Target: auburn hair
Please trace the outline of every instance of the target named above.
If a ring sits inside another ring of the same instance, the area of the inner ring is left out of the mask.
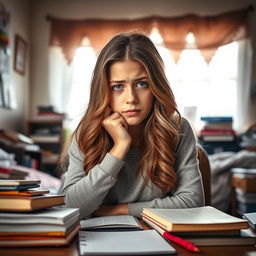
[[[86,174],[96,165],[100,163],[113,144],[112,140],[102,125],[102,122],[105,117],[105,112],[108,106],[110,100],[109,79],[109,71],[111,64],[117,61],[132,60],[140,62],[147,72],[149,79],[149,85],[154,98],[152,110],[146,122],[144,133],[144,143],[142,151],[142,156],[138,168],[147,184],[149,179],[154,184],[165,194],[175,188],[176,182],[176,173],[174,169],[174,165],[176,156],[175,150],[179,141],[179,132],[181,117],[177,109],[175,99],[165,74],[163,61],[152,41],[146,35],[139,33],[123,33],[115,36],[107,43],[100,53],[97,60],[92,77],[89,103],[85,113],[74,133],[79,149],[84,154],[84,170]]]

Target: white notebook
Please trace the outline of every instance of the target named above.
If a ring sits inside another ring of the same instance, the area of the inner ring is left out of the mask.
[[[79,231],[79,243],[80,255],[142,255],[165,254],[175,254],[176,252],[175,248],[173,247],[162,237],[154,230],[144,230],[142,231],[131,231],[113,232],[109,232]]]
[[[80,224],[81,230],[91,231],[102,230],[102,231],[109,230],[109,231],[114,230],[118,230],[122,231],[129,230],[136,230],[143,229],[139,222],[134,216],[128,215],[118,215],[116,216],[109,216],[97,217],[85,219],[80,221]]]

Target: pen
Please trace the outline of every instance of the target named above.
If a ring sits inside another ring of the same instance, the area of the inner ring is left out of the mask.
[[[168,232],[167,232],[155,224],[143,217],[143,220],[165,238],[173,242],[190,251],[195,252],[199,252],[199,250],[192,242],[188,241],[185,240],[179,237],[173,235]]]

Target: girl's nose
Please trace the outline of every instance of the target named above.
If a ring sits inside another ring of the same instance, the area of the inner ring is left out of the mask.
[[[138,101],[137,94],[136,96],[136,92],[133,88],[129,88],[127,89],[126,98],[126,103],[129,104],[136,104]]]

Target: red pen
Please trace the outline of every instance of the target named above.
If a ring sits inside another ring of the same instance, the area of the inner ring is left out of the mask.
[[[183,239],[179,237],[173,235],[165,231],[163,231],[162,236],[167,239],[181,246],[190,251],[195,252],[199,252],[199,249],[191,242]]]
[[[198,246],[197,248],[192,242],[183,239],[179,237],[173,235],[168,232],[167,232],[161,228],[157,225],[153,223],[144,217],[142,217],[145,222],[153,228],[160,234],[165,238],[173,242],[190,251],[195,252],[199,252]]]

